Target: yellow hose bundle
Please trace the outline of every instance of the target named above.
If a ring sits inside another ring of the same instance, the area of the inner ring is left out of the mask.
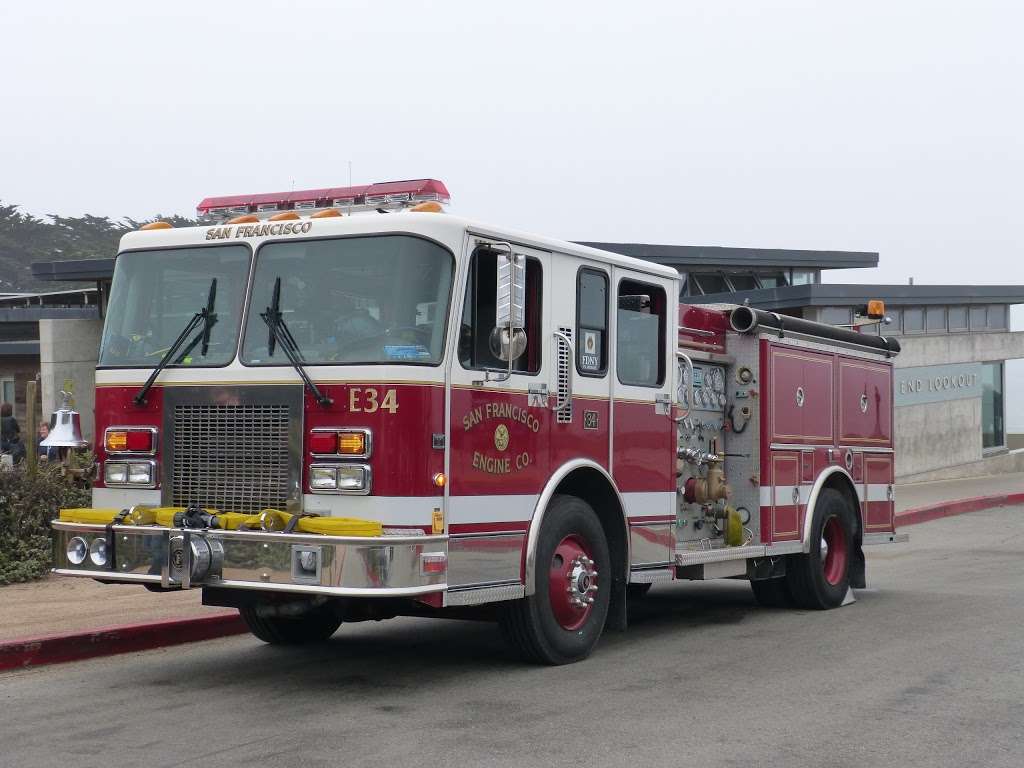
[[[373,537],[383,535],[383,526],[379,522],[350,518],[307,516],[296,521],[294,531],[304,533],[340,536]],[[208,513],[216,516],[217,528],[235,530],[242,526],[251,530],[284,531],[294,515],[280,510],[268,509],[254,515],[231,512],[222,513],[209,508]],[[181,507],[140,507],[134,508],[122,524],[130,525],[158,525],[164,527],[173,527],[174,516],[186,509]],[[59,510],[59,521],[72,523],[108,525],[120,514],[121,510],[109,508],[67,508]]]

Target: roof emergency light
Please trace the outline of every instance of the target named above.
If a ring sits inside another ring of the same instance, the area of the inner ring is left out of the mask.
[[[380,209],[400,210],[428,202],[444,205],[450,203],[450,195],[444,183],[434,178],[374,183],[366,185],[305,190],[287,192],[211,197],[203,199],[197,207],[197,218],[221,220],[230,216],[255,215],[262,219],[287,211],[317,212],[322,210],[339,209],[347,213]]]

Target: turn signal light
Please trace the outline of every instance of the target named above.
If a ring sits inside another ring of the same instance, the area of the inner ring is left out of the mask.
[[[147,231],[169,229],[174,227],[170,222],[159,220],[161,221],[156,221],[145,224],[140,227],[140,231]]]
[[[155,434],[153,430],[143,429],[115,429],[105,431],[104,448],[109,453],[152,453],[154,448],[154,440]]]
[[[338,453],[345,455],[362,455],[366,453],[366,435],[362,432],[342,432],[338,434]]]

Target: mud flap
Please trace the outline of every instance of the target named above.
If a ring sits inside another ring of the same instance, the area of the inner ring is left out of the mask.
[[[857,544],[854,549],[849,568],[849,580],[851,588],[866,588],[866,574],[865,559],[861,545]]]
[[[609,604],[609,612],[605,623],[606,628],[618,631],[625,631],[628,625],[627,610],[627,597],[626,582],[622,579],[616,579],[612,585],[612,591]]]

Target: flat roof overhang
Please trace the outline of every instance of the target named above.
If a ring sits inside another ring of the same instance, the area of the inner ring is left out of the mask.
[[[1024,304],[1024,286],[1010,285],[887,285],[809,284],[737,292],[682,297],[681,302],[694,304],[715,303],[748,304],[758,309],[775,310],[827,306],[860,306],[873,299],[879,299],[892,306],[948,305],[965,304]]]
[[[575,241],[579,244],[686,270],[692,269],[769,268],[835,269],[848,268],[868,268],[877,267],[880,255],[876,252],[747,248],[708,246],[692,246],[582,241]]]
[[[82,281],[93,282],[108,281],[112,278],[115,258],[99,258],[44,262],[36,262],[31,265],[31,270],[33,278],[44,281],[57,282],[69,282]]]

